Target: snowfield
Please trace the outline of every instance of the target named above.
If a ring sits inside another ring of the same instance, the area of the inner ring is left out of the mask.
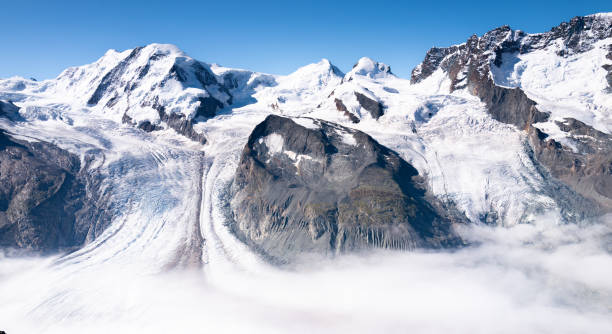
[[[550,122],[561,121],[568,116],[581,121],[605,133],[612,134],[612,94],[607,90],[608,86],[605,79],[606,73],[602,65],[612,62],[605,57],[608,52],[608,45],[612,44],[612,37],[595,43],[592,50],[580,54],[563,57],[556,54],[561,50],[562,45],[553,45],[545,49],[536,51],[521,55],[515,54],[504,54],[503,63],[501,67],[492,66],[492,75],[497,85],[508,87],[521,87],[529,97],[538,103],[540,110],[551,113]]]

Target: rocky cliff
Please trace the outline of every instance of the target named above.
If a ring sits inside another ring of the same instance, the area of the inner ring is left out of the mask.
[[[453,224],[461,222],[462,218],[427,193],[424,180],[415,169],[396,153],[381,145],[365,133],[323,121],[305,118],[293,119],[270,115],[253,130],[245,147],[233,182],[231,207],[234,216],[233,231],[245,242],[274,260],[283,262],[303,253],[312,252],[330,254],[372,247],[407,249],[454,246],[462,243],[453,230]]]
[[[504,65],[505,55],[519,56],[540,50],[555,50],[556,56],[561,57],[575,56],[592,50],[597,47],[597,43],[612,37],[612,21],[608,15],[593,15],[584,17],[576,17],[542,34],[528,34],[504,26],[488,32],[480,37],[473,35],[463,44],[446,48],[433,48],[427,52],[424,61],[413,70],[411,82],[415,84],[421,82],[438,70],[442,70],[450,80],[450,91],[465,89],[485,102],[489,114],[495,119],[501,122],[514,125],[528,132],[529,142],[535,153],[534,158],[541,164],[555,177],[567,184],[579,194],[591,200],[604,212],[612,211],[612,194],[609,190],[612,183],[612,136],[571,117],[566,117],[561,120],[554,120],[565,138],[569,138],[574,146],[564,145],[552,138],[543,130],[537,128],[537,124],[550,120],[550,113],[540,111],[537,103],[528,97],[522,87],[507,87],[496,84],[492,73]]]
[[[95,171],[83,169],[78,157],[52,144],[38,141],[30,142],[16,139],[0,130],[0,247],[12,247],[44,252],[62,250],[68,250],[96,237],[111,221],[104,209],[104,200],[98,187],[99,183]]]

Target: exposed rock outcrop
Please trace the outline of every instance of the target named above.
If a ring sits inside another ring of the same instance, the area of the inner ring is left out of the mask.
[[[348,111],[347,107],[344,104],[341,99],[335,98],[334,100],[337,110],[343,112],[343,115],[347,117],[353,123],[359,123],[360,119]]]
[[[368,111],[373,118],[377,119],[384,114],[384,108],[382,104],[378,101],[376,101],[358,92],[354,92],[355,96],[356,96],[357,100],[361,107]]]
[[[609,88],[608,86],[608,90],[611,94],[612,92],[612,63],[610,64],[604,64],[603,67],[607,72],[606,78]],[[608,60],[612,61],[612,44],[608,45],[608,51],[609,51],[606,57]]]
[[[446,48],[433,48],[428,51],[423,62],[412,71],[411,83],[418,83],[431,75],[436,69],[440,68],[446,71],[458,61],[466,65],[466,60],[474,55],[475,46],[481,51],[490,51],[494,58],[493,62],[498,67],[501,63],[501,55],[505,52],[514,52],[525,53],[545,48],[559,40],[563,46],[561,55],[584,52],[592,49],[594,42],[607,38],[612,37],[612,26],[609,19],[596,15],[581,17],[576,17],[553,28],[548,32],[540,34],[527,34],[519,30],[513,30],[508,26],[503,26],[492,30],[480,37],[474,35],[468,39],[467,43]],[[481,62],[473,65],[488,65]],[[489,55],[483,57],[488,59]]]
[[[20,120],[21,118],[18,112],[20,108],[16,106],[16,105],[9,101],[4,101],[0,100],[0,117],[3,117],[13,121]]]
[[[281,262],[287,261],[302,253],[311,252],[329,254],[372,247],[411,249],[419,247],[442,247],[453,246],[462,243],[453,231],[453,223],[463,222],[462,217],[426,193],[425,183],[416,170],[396,153],[381,145],[365,133],[318,120],[300,119],[299,123],[312,122],[313,126],[303,126],[288,118],[271,115],[254,129],[243,151],[232,187],[231,206],[234,218],[231,228],[240,239],[273,260]]]
[[[512,124],[522,129],[526,129],[530,124],[547,120],[548,114],[538,111],[535,102],[528,98],[520,88],[508,88],[496,86],[489,74],[491,63],[501,61],[501,53],[516,51],[519,47],[513,36],[522,34],[513,31],[507,26],[492,30],[481,37],[471,36],[465,44],[444,49],[433,48],[428,53],[423,63],[413,71],[412,82],[419,82],[431,74],[438,67],[446,71],[451,81],[451,91],[466,88],[473,94],[479,97],[487,106],[489,112],[494,119],[508,124]],[[492,54],[496,55],[494,59],[490,59]]]
[[[565,147],[535,127],[529,127],[529,141],[534,150],[535,158],[549,169],[551,174],[573,188],[576,192],[585,197],[595,201],[603,212],[612,212],[612,136],[598,131],[575,119],[568,118],[563,122],[556,122],[561,130],[569,134],[570,139],[576,148]]]
[[[184,115],[176,113],[167,113],[165,107],[159,103],[160,102],[156,98],[151,106],[147,103],[143,104],[143,107],[151,107],[156,110],[159,116],[159,120],[178,133],[190,139],[203,144],[207,142],[205,135],[194,130],[193,125],[196,121],[186,118]],[[134,125],[147,132],[157,131],[163,129],[161,125],[153,124],[147,120],[137,123],[126,113],[122,118],[123,123]]]
[[[566,119],[566,123],[558,123],[562,131],[567,132],[578,147],[577,152],[549,138],[549,135],[534,127],[534,124],[549,120],[549,115],[538,110],[537,103],[528,98],[522,89],[496,86],[491,76],[491,66],[502,66],[502,57],[504,53],[525,53],[545,48],[553,43],[561,42],[563,46],[557,54],[561,56],[589,51],[595,42],[612,36],[612,25],[607,17],[593,16],[577,17],[552,29],[545,34],[526,34],[521,31],[515,31],[506,26],[495,29],[479,37],[475,35],[470,37],[466,43],[446,48],[433,48],[429,50],[423,62],[412,71],[411,83],[418,83],[425,79],[438,69],[444,70],[451,82],[451,92],[458,89],[466,89],[485,103],[489,114],[495,119],[503,123],[512,124],[529,133],[529,142],[533,149],[535,159],[549,170],[552,175],[568,185],[578,193],[592,201],[605,212],[612,211],[612,193],[609,189],[612,182],[612,172],[610,166],[610,158],[612,150],[612,137],[574,119]]]
[[[0,247],[12,247],[44,252],[70,249],[80,245],[100,234],[110,221],[103,194],[100,188],[100,179],[94,170],[88,169],[95,156],[87,156],[85,160],[86,166],[82,168],[78,157],[52,144],[44,142],[31,142],[16,140],[0,130]]]

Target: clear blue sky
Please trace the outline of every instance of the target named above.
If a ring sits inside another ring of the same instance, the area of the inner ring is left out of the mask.
[[[542,32],[574,16],[612,10],[612,0],[564,1],[434,1],[316,1],[210,1],[56,1],[0,0],[0,78],[16,75],[41,79],[56,77],[65,67],[93,62],[111,48],[123,50],[154,42],[175,44],[196,59],[228,66],[279,74],[287,74],[306,64],[327,58],[346,72],[360,57],[365,56],[387,63],[398,76],[408,77],[412,68],[422,60],[426,51],[433,46],[445,46],[463,42],[473,33],[481,34],[503,24],[529,32]]]

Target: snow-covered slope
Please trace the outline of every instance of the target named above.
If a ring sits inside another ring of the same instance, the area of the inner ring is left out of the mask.
[[[452,92],[465,90],[485,102],[487,112],[496,120],[513,125],[527,132],[535,160],[556,178],[568,185],[581,196],[593,201],[605,211],[612,210],[612,175],[608,172],[612,154],[610,131],[611,118],[612,65],[612,21],[609,14],[597,14],[584,17],[577,17],[552,29],[547,33],[529,34],[504,26],[490,31],[480,37],[475,35],[469,38],[466,43],[445,48],[432,48],[427,54],[424,61],[413,70],[411,82],[438,81],[435,77],[441,76],[450,80],[448,91]]]
[[[326,59],[323,59],[319,62],[307,65],[286,76],[281,76],[277,77],[277,85],[268,89],[259,92],[253,96],[258,102],[253,106],[256,108],[270,108],[279,113],[290,115],[297,115],[309,111],[313,108],[337,85],[342,81],[343,73]]]
[[[542,34],[526,35],[513,31],[513,37],[501,42],[520,44],[518,48],[501,53],[498,63],[491,67],[491,74],[496,84],[503,87],[520,88],[533,100],[538,103],[540,110],[551,114],[549,124],[540,126],[544,129],[555,128],[554,121],[561,121],[565,118],[571,117],[607,134],[612,133],[612,99],[610,84],[606,77],[609,73],[605,65],[612,64],[611,48],[612,42],[612,16],[604,14],[598,14],[587,17],[587,22],[576,22],[582,24],[581,28],[587,30],[580,39],[579,48],[575,51],[567,48],[567,35],[551,36],[547,44],[540,46],[536,44],[529,52],[521,51],[525,46],[533,44]]]
[[[152,44],[147,46],[119,52],[110,50],[101,58],[92,64],[65,69],[56,79],[38,82],[17,78],[2,81],[1,85],[6,99],[21,102],[25,108],[29,106],[28,102],[33,101],[31,105],[50,104],[60,104],[73,109],[78,108],[104,115],[108,118],[117,121],[128,118],[138,125],[146,121],[154,125],[163,125],[159,112],[154,107],[158,105],[163,106],[165,113],[178,115],[187,119],[215,116],[216,111],[232,103],[232,96],[228,90],[213,72],[208,64],[197,61],[189,57],[173,45]]]

